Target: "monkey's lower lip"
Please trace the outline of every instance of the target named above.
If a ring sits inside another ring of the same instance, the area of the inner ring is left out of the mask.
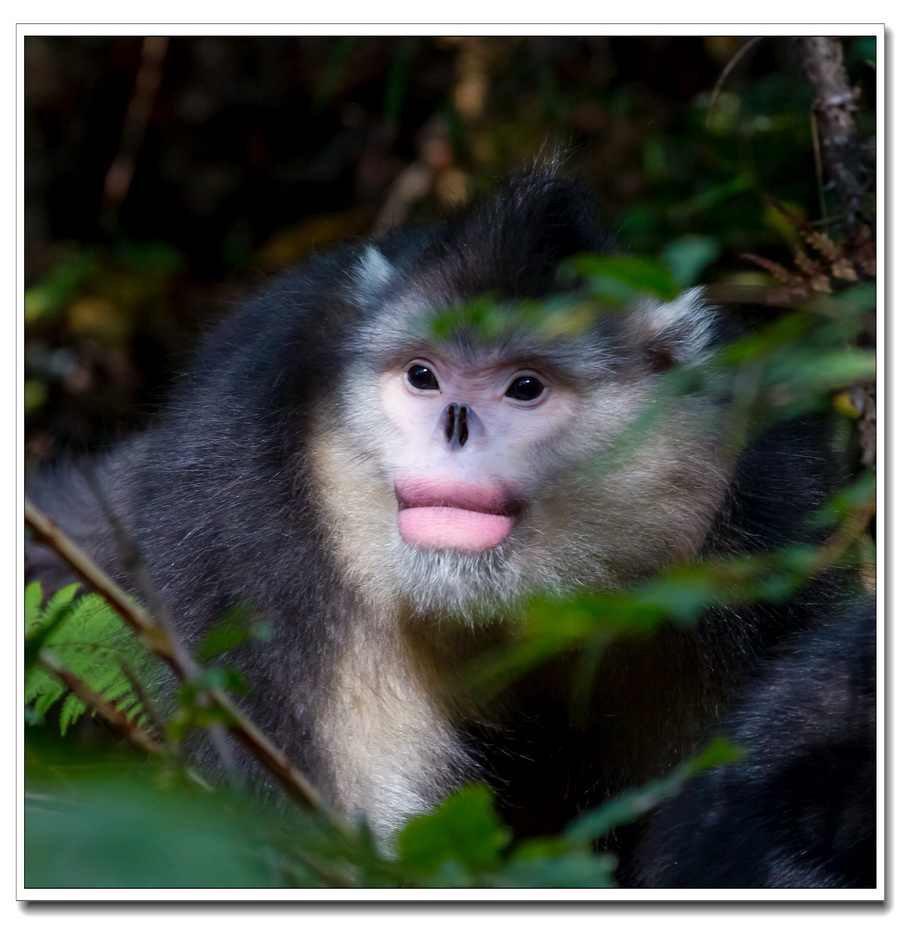
[[[496,546],[509,536],[515,521],[512,516],[484,512],[456,507],[440,506],[420,506],[401,509],[398,514],[398,528],[402,539],[408,544],[435,549],[453,549],[465,552],[480,552]]]
[[[447,481],[403,480],[395,485],[398,508],[398,527],[401,538],[409,545],[432,549],[449,549],[472,553],[478,553],[495,547],[509,536],[516,522],[524,514],[525,506],[506,486],[495,483],[476,484]]]

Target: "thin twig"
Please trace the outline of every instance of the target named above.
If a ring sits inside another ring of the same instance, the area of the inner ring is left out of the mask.
[[[141,59],[132,96],[125,114],[119,148],[106,174],[103,193],[103,208],[107,220],[116,213],[127,195],[133,178],[137,160],[162,79],[164,63],[168,48],[169,38],[165,36],[148,36],[142,40]]]
[[[731,72],[748,51],[761,42],[762,38],[759,36],[752,38],[743,45],[737,51],[726,64],[718,78],[711,95],[708,110],[712,112],[716,104],[724,84]]]
[[[163,746],[135,723],[122,711],[91,688],[83,679],[69,671],[65,664],[52,653],[42,650],[38,655],[38,661],[43,669],[58,679],[66,688],[118,730],[123,736],[141,748],[155,755],[165,754]]]
[[[153,614],[153,619],[169,642],[173,661],[179,668],[178,675],[184,680],[195,681],[200,672],[185,646],[168,609],[157,592],[154,584],[150,579],[135,543],[125,528],[98,479],[95,469],[89,466],[82,469],[82,474],[100,506],[104,518],[110,526],[120,555],[129,572],[134,578],[136,590]],[[229,784],[237,788],[240,784],[240,778],[230,741],[218,723],[211,723],[206,728],[206,732]],[[211,704],[208,692],[197,690],[195,695],[197,706],[205,708]]]
[[[180,680],[197,676],[200,670],[194,663],[174,656],[174,647],[165,633],[141,606],[135,602],[54,523],[26,498],[24,507],[25,521],[34,533],[36,539],[56,552],[82,581],[103,596],[150,650],[167,663]],[[228,732],[251,752],[278,782],[287,795],[302,809],[319,811],[348,839],[353,838],[353,832],[334,813],[303,774],[292,765],[287,758],[231,701],[227,694],[217,688],[210,688],[207,692],[211,700],[225,715]]]
[[[827,570],[837,563],[840,559],[865,532],[876,513],[876,502],[872,500],[855,507],[842,521],[839,526],[823,544],[818,551],[818,555],[812,570],[813,574]]]
[[[67,563],[75,574],[104,598],[151,651],[166,662],[180,679],[183,673],[175,661],[169,640],[146,611],[134,601],[67,536],[63,530],[44,514],[26,497],[24,503],[24,517],[26,525],[32,530],[37,541],[49,547]]]

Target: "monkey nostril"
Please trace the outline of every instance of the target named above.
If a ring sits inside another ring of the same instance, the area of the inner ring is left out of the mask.
[[[443,434],[451,449],[458,449],[465,445],[469,437],[469,424],[474,415],[469,406],[464,404],[450,403],[445,408],[441,415],[440,424]]]
[[[448,442],[452,443],[457,424],[456,420],[458,407],[457,403],[451,403],[447,405],[442,414],[442,422],[444,435]]]

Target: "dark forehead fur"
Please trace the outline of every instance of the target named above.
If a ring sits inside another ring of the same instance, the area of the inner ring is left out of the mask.
[[[435,229],[424,255],[444,286],[462,299],[489,292],[499,298],[539,298],[558,288],[559,262],[580,253],[612,250],[612,238],[600,227],[595,204],[581,183],[557,176],[551,167],[516,175],[506,180],[488,196],[476,199]]]
[[[601,227],[593,198],[581,183],[558,175],[553,165],[530,170],[505,179],[488,194],[474,197],[444,221],[420,232],[394,231],[374,242],[390,266],[390,282],[370,290],[365,311],[376,322],[362,327],[352,342],[371,365],[385,364],[431,343],[429,318],[484,295],[492,299],[492,312],[509,313],[511,324],[493,332],[473,318],[473,324],[458,326],[441,343],[464,357],[489,357],[493,354],[530,356],[537,353],[566,367],[573,349],[583,365],[587,351],[593,357],[601,343],[605,346],[595,358],[605,366],[615,327],[598,317],[587,339],[568,336],[548,341],[546,333],[532,336],[521,310],[522,301],[540,300],[551,294],[577,290],[577,280],[561,278],[560,264],[579,253],[611,251],[612,239]]]

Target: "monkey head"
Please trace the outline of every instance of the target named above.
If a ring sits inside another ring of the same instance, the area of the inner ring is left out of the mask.
[[[499,326],[466,322],[467,290],[448,291],[446,272],[440,284],[393,265],[372,246],[361,262],[359,291],[366,318],[350,354],[335,410],[321,420],[311,467],[334,542],[344,569],[391,611],[399,598],[410,613],[475,617],[501,612],[538,589],[570,593],[577,589],[618,587],[662,564],[696,555],[724,498],[731,469],[722,448],[717,402],[706,394],[681,395],[667,402],[658,386],[666,366],[700,363],[709,353],[715,329],[713,312],[695,290],[668,304],[646,299],[628,311],[595,312],[588,324],[523,323],[522,302],[506,299],[495,305]],[[436,331],[448,308],[456,322],[449,333]]]

